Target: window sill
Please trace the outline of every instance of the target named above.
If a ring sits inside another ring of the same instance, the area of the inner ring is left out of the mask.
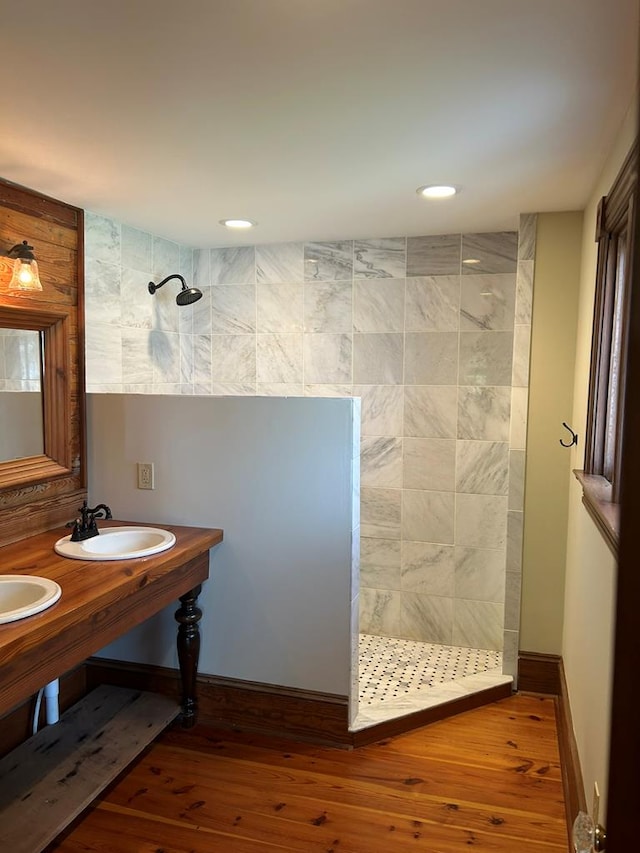
[[[588,474],[580,470],[574,470],[574,474],[582,486],[583,492],[582,502],[595,523],[613,554],[617,558],[619,530],[619,505],[611,500],[612,486],[606,479],[597,475]]]

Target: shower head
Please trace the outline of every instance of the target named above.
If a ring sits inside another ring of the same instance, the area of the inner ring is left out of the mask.
[[[192,304],[201,298],[203,294],[198,288],[188,288],[184,286],[177,296],[176,301],[179,306]]]
[[[182,287],[176,298],[177,304],[181,306],[191,304],[202,298],[202,292],[196,288],[188,288],[183,277],[179,274],[172,274],[157,284],[149,281],[148,288],[149,293],[153,295],[159,288],[172,279],[177,279],[181,281]]]

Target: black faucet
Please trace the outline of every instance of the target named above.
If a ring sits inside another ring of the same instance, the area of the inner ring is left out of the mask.
[[[75,542],[85,540],[100,534],[95,520],[99,518],[112,519],[112,514],[110,508],[105,504],[99,504],[93,508],[88,508],[86,499],[79,510],[80,516],[73,521],[68,523],[66,527],[74,527],[70,539]]]

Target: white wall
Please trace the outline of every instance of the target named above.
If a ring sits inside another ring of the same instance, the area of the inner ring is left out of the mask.
[[[359,495],[353,476],[354,417],[359,405],[351,399],[216,398],[120,395],[88,395],[88,460],[90,502],[107,502],[118,519],[223,528],[225,541],[211,551],[211,575],[199,599],[203,610],[200,672],[347,696],[351,655],[352,545]],[[176,667],[174,606],[102,651],[107,657]],[[136,464],[139,460],[155,463],[156,489],[147,492],[136,489]]]
[[[588,802],[595,782],[597,782],[605,799],[608,768],[608,743],[610,720],[610,694],[612,674],[616,564],[613,556],[582,505],[580,486],[571,475],[564,613],[563,654],[575,732]],[[583,440],[585,433],[596,262],[595,225],[597,204],[602,196],[607,194],[636,136],[636,101],[635,97],[585,212],[584,224],[574,392],[573,425]],[[583,468],[584,439],[572,453],[571,468]],[[604,801],[601,808],[604,815]]]

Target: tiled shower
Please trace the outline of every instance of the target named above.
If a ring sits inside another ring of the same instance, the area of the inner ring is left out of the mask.
[[[505,673],[515,674],[518,642],[524,466],[535,226],[535,216],[521,216],[520,231],[280,244],[194,250],[91,214],[87,215],[87,388],[95,392],[248,395],[358,396],[362,399],[361,452],[360,631],[365,635],[504,654]],[[179,271],[204,292],[203,300],[178,310],[171,292],[148,296],[146,282]]]

